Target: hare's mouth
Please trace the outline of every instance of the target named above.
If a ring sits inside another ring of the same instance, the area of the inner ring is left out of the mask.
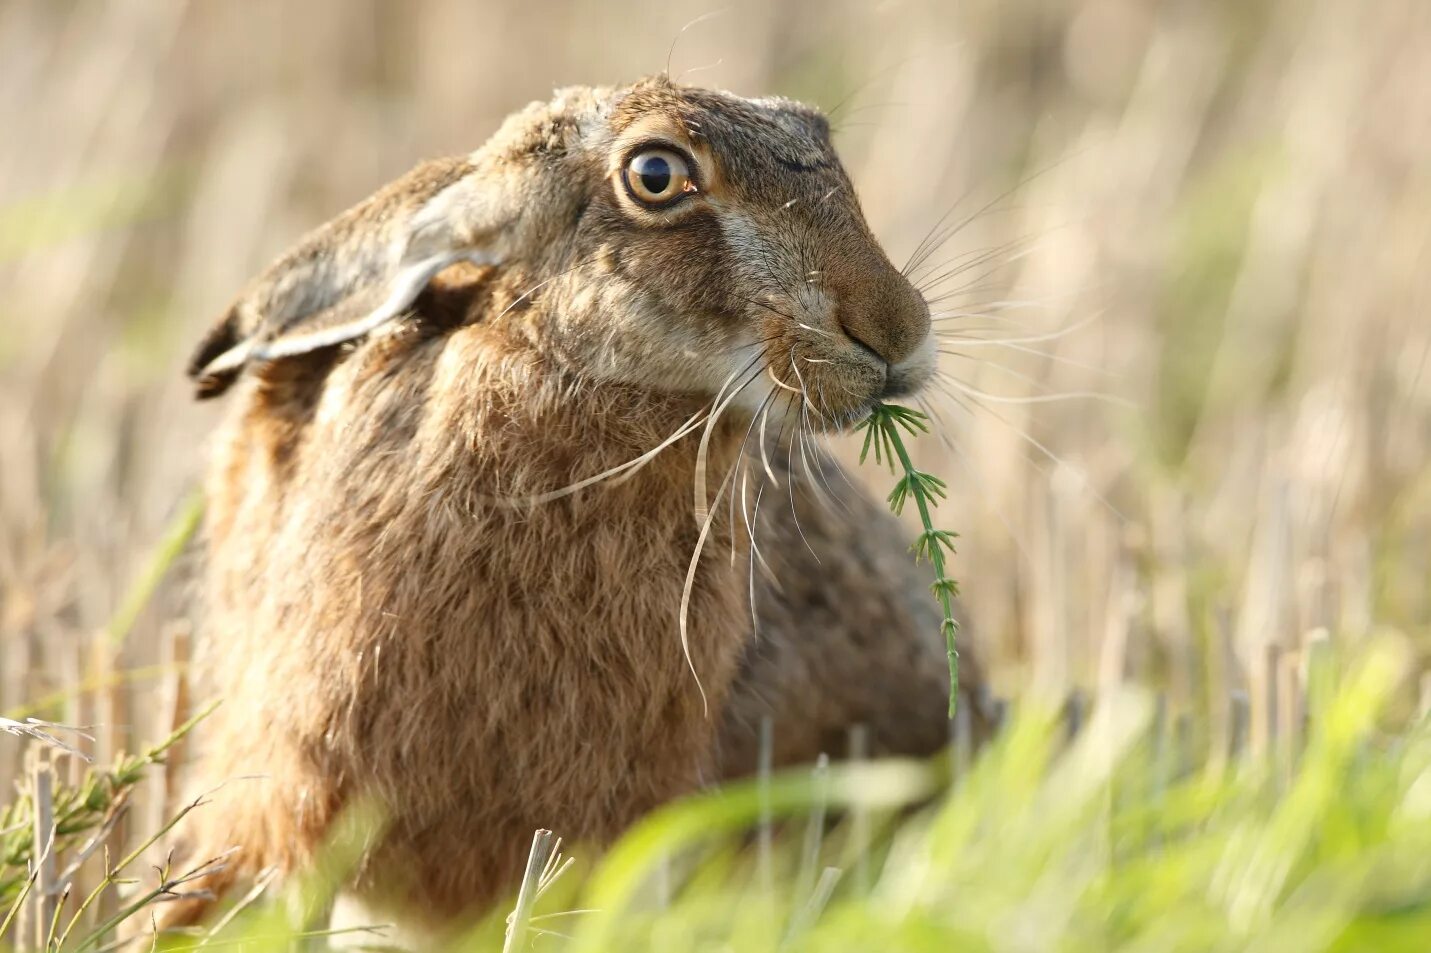
[[[805,431],[835,433],[847,431],[869,415],[870,411],[882,401],[905,398],[916,394],[932,377],[934,349],[932,343],[904,360],[890,364],[871,351],[848,342],[838,346],[810,346],[810,341],[795,343],[787,340],[765,350],[762,368],[728,401],[748,414],[796,425]]]
[[[889,365],[887,369],[884,389],[880,396],[883,400],[903,398],[915,395],[927,384],[933,375],[936,362],[936,349],[934,336],[931,332],[915,352],[903,360]]]
[[[777,419],[792,413],[806,431],[843,432],[864,419],[879,402],[907,398],[919,392],[933,377],[937,350],[933,333],[926,329],[917,344],[895,348],[875,346],[880,338],[868,340],[862,332],[871,322],[852,324],[840,320],[836,302],[789,302],[750,301],[753,310],[748,339],[736,346],[736,377],[746,370],[740,363],[744,356],[759,351],[760,377],[737,398],[741,407]]]
[[[831,359],[822,364],[807,358],[807,371],[802,382],[806,399],[819,414],[826,429],[844,430],[863,420],[879,402],[908,398],[917,395],[933,376],[936,360],[936,349],[932,333],[914,352],[898,361],[890,362],[854,338],[854,347],[840,359]]]

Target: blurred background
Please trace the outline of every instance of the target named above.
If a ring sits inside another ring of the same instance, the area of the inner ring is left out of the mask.
[[[471,151],[513,110],[563,84],[614,84],[656,72],[749,95],[787,94],[833,110],[840,146],[875,230],[900,264],[941,221],[960,224],[920,272],[940,318],[949,386],[928,396],[947,441],[925,437],[916,449],[953,488],[940,522],[962,535],[953,571],[965,590],[966,644],[982,657],[998,694],[1056,699],[1128,678],[1156,685],[1171,712],[1260,746],[1296,724],[1297,684],[1308,645],[1398,633],[1419,657],[1431,648],[1431,66],[1431,3],[1328,0],[851,2],[609,3],[342,0],[124,3],[0,2],[0,711],[100,726],[100,756],[166,735],[181,698],[192,556],[181,558],[129,631],[104,632],[186,504],[220,408],[193,403],[181,369],[189,349],[244,282],[295,239],[427,156]],[[17,741],[0,746],[7,772],[19,762]]]

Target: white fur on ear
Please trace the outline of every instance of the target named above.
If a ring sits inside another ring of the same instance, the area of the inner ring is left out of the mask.
[[[309,234],[256,280],[203,342],[190,367],[202,397],[221,393],[247,365],[309,353],[363,337],[405,314],[435,275],[455,263],[466,261],[479,265],[498,265],[503,257],[495,246],[505,226],[501,200],[491,197],[491,182],[477,176],[470,156],[426,163],[338,218]]]
[[[461,261],[468,261],[477,265],[494,265],[500,263],[496,257],[479,251],[455,250],[432,256],[402,268],[390,282],[388,296],[372,311],[358,320],[320,328],[307,333],[283,335],[270,342],[258,344],[245,355],[244,360],[274,360],[336,345],[368,334],[401,315],[415,300],[433,277],[446,268]]]

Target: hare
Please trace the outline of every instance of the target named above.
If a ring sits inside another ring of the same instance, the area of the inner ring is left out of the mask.
[[[217,893],[261,868],[294,869],[311,859],[343,808],[363,800],[386,817],[350,888],[367,907],[435,932],[480,914],[515,888],[534,829],[546,826],[579,843],[603,844],[659,804],[754,769],[761,720],[773,719],[777,766],[842,750],[851,725],[866,724],[876,753],[924,754],[946,741],[948,686],[937,613],[894,520],[845,482],[810,437],[851,426],[880,398],[914,393],[933,371],[928,306],[871,236],[821,113],[786,99],[747,99],[655,78],[616,88],[568,88],[513,115],[479,151],[426,163],[307,237],[253,282],[201,344],[190,370],[202,398],[234,391],[207,477],[204,673],[223,704],[212,717],[197,786],[218,802],[192,814],[188,852],[196,859],[239,849],[207,886]],[[168,924],[200,917],[202,900],[165,904]]]

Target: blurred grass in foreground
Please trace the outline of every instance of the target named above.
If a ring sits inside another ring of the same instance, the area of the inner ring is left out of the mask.
[[[1423,720],[1393,735],[1378,727],[1404,686],[1405,646],[1381,640],[1348,660],[1321,653],[1310,664],[1304,743],[1262,756],[1209,750],[1169,727],[1148,695],[1128,688],[1103,702],[1071,738],[1064,717],[1024,707],[990,747],[966,766],[953,755],[930,762],[856,763],[752,781],[668,806],[640,824],[603,856],[577,846],[579,865],[552,879],[557,862],[546,863],[548,888],[524,908],[526,929],[505,941],[498,916],[448,950],[672,951],[883,950],[936,951],[1420,951],[1431,934],[1431,726]],[[329,940],[325,912],[343,872],[356,862],[373,820],[350,820],[336,836],[330,860],[274,896],[252,898],[212,933],[163,939],[161,950],[234,947],[258,951],[308,949]],[[92,934],[50,948],[75,951],[102,948],[108,937]],[[141,873],[135,891],[143,898],[157,893],[157,875]],[[182,893],[184,873],[165,870],[169,887]],[[66,923],[78,899],[62,906],[54,922]],[[773,829],[772,849],[754,833]]]

